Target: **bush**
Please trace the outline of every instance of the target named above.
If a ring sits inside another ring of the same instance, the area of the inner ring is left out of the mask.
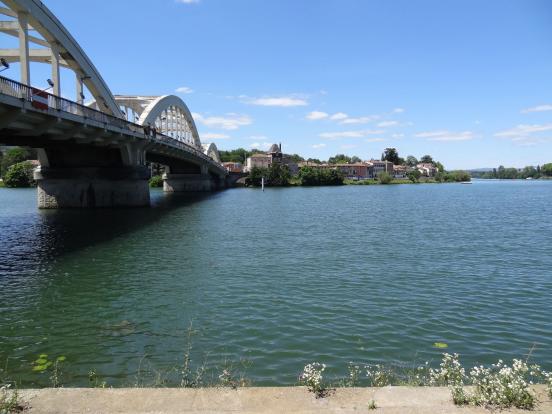
[[[298,176],[302,186],[314,186],[337,185],[342,185],[344,181],[344,177],[342,173],[335,169],[325,169],[309,167],[301,167]]]
[[[33,155],[31,151],[27,149],[19,147],[15,147],[8,150],[3,154],[1,164],[1,175],[4,176],[7,172],[10,166],[31,159]]]
[[[15,164],[9,167],[5,175],[3,180],[6,187],[13,188],[21,188],[35,186],[35,182],[33,177],[33,173],[34,167],[32,163],[28,161],[24,161]]]
[[[288,166],[277,163],[273,163],[269,168],[263,168],[255,167],[251,169],[249,176],[246,180],[246,185],[255,186],[261,186],[263,176],[265,185],[266,186],[288,186],[291,178]]]
[[[393,181],[393,177],[388,173],[386,172],[382,172],[378,174],[378,179],[381,185],[382,184],[389,184]]]
[[[471,181],[471,177],[469,173],[465,171],[451,171],[443,174],[442,175],[442,179],[446,182],[460,182]]]
[[[156,188],[163,187],[163,181],[162,176],[158,175],[155,175],[151,177],[149,181],[149,186],[152,188]]]

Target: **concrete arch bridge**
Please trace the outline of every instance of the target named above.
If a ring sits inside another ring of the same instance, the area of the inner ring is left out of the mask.
[[[79,207],[149,206],[148,169],[145,162],[165,164],[164,191],[209,191],[226,187],[227,170],[222,166],[216,145],[202,143],[192,116],[186,104],[178,96],[121,96],[112,93],[98,71],[77,42],[46,6],[38,0],[0,0],[0,37],[11,38],[15,48],[0,48],[2,67],[10,77],[0,76],[0,145],[27,145],[37,149],[40,165],[35,172],[38,190],[38,204],[40,208]],[[32,61],[51,66],[50,88],[44,90],[32,86],[31,75]],[[63,96],[60,72],[64,67],[74,73],[75,100]],[[84,98],[91,98],[91,103],[85,105]]]

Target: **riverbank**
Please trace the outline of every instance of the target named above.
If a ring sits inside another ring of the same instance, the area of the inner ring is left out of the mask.
[[[483,407],[466,406],[458,407],[453,404],[448,387],[393,387],[371,388],[338,388],[323,398],[317,398],[304,387],[253,387],[234,390],[229,388],[171,389],[89,389],[69,388],[30,390],[20,390],[20,398],[27,406],[26,412],[33,414],[124,413],[270,413],[397,413],[405,414],[410,413],[423,414],[452,413],[472,414],[491,412]],[[548,396],[544,386],[534,386],[533,391],[537,394],[540,404],[530,412],[543,413],[552,413],[552,401]],[[527,412],[527,410],[511,409],[503,412]]]

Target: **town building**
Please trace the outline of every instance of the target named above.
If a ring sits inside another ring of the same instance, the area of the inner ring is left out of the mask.
[[[416,168],[418,169],[423,176],[430,177],[434,177],[439,170],[432,164],[430,163],[419,163],[421,164],[417,164]]]
[[[242,173],[243,171],[243,164],[238,162],[222,162],[223,166],[225,167],[228,172],[235,173]]]
[[[292,174],[296,174],[298,171],[298,164],[292,160],[290,156],[282,153],[281,147],[281,143],[279,145],[274,143],[266,153],[256,153],[247,158],[244,170],[246,172],[250,172],[254,168],[268,168],[274,163],[279,163],[287,166]]]
[[[393,168],[393,177],[398,179],[402,179],[407,177],[407,166],[403,165],[394,165]]]

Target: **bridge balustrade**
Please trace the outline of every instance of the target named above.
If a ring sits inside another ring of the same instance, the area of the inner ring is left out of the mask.
[[[43,90],[31,87],[11,79],[0,76],[0,93],[26,101],[31,103],[33,109],[47,112],[52,109],[79,116],[96,121],[103,124],[127,130],[136,134],[141,134],[144,138],[164,143],[191,153],[221,169],[225,168],[205,154],[194,147],[186,143],[160,133],[157,133],[155,138],[144,136],[144,126],[102,112],[98,110],[58,96],[49,93]]]

